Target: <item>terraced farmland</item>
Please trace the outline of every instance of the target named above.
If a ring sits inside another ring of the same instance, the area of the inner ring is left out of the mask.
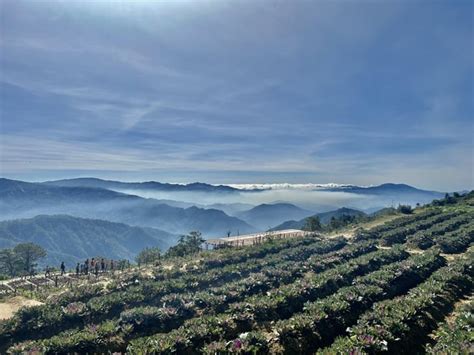
[[[0,324],[0,352],[81,353],[117,352],[135,354],[223,354],[227,353],[256,354],[413,353],[468,352],[473,349],[469,341],[472,337],[472,317],[467,310],[472,310],[474,243],[474,197],[472,193],[450,204],[417,209],[413,215],[400,217],[370,230],[359,230],[354,238],[337,237],[331,238],[315,235],[299,239],[274,241],[257,246],[206,252],[193,259],[176,259],[174,269],[153,269],[153,276],[134,276],[125,281],[110,284],[106,287],[88,286],[51,297],[44,305],[20,310],[13,318]]]

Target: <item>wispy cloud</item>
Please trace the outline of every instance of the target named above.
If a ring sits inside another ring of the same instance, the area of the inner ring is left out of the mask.
[[[257,1],[251,2],[125,2],[120,6],[108,6],[109,2],[59,2],[51,0],[39,3],[18,1],[2,3],[0,80],[1,84],[1,173],[10,176],[69,175],[93,172],[100,176],[120,178],[122,174],[150,179],[211,180],[215,182],[333,182],[369,184],[391,181],[402,181],[439,189],[473,186],[473,89],[472,48],[472,4],[405,2],[374,3],[302,2],[294,3]]]

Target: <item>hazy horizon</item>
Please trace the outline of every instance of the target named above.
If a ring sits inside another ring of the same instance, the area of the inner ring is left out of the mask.
[[[203,183],[216,186],[223,185],[245,190],[257,189],[290,190],[306,190],[312,187],[304,185],[314,185],[315,188],[321,187],[342,186],[349,186],[368,187],[377,186],[385,184],[402,184],[411,186],[418,189],[442,192],[450,192],[469,191],[474,189],[474,187],[466,187],[458,189],[442,189],[430,188],[418,185],[414,185],[401,181],[383,181],[379,183],[369,184],[360,184],[348,182],[316,182],[312,181],[296,182],[281,181],[269,182],[265,182],[261,181],[257,182],[230,182],[195,180],[172,180],[144,179],[100,178],[102,177],[88,175],[78,176],[55,177],[50,175],[50,178],[34,179],[26,179],[21,176],[13,175],[15,176],[0,176],[2,178],[27,182],[38,183],[60,180],[85,179],[96,179],[129,183],[154,182],[183,185],[195,183]],[[287,188],[283,185],[289,185]]]
[[[278,190],[280,185],[295,185],[290,188],[304,189],[301,185],[310,185],[331,187],[331,185],[338,186],[350,185],[362,187],[366,187],[377,186],[385,184],[402,184],[411,186],[423,190],[428,190],[442,192],[450,192],[469,191],[474,189],[474,185],[466,187],[457,188],[439,188],[413,184],[402,181],[385,181],[369,184],[362,184],[351,182],[338,182],[330,181],[326,182],[304,181],[291,182],[278,180],[273,182],[247,180],[249,181],[221,181],[213,179],[209,180],[202,180],[190,178],[188,179],[162,180],[151,177],[149,178],[136,178],[124,179],[116,176],[120,176],[120,174],[108,175],[104,177],[88,175],[56,175],[36,173],[30,174],[11,174],[3,174],[0,178],[36,183],[59,180],[82,179],[88,179],[86,178],[115,181],[135,183],[155,181],[156,182],[172,184],[179,184],[183,185],[195,183],[203,183],[211,185],[222,185],[234,187],[240,189],[249,189],[270,188],[273,184]]]
[[[192,205],[202,208],[208,208],[215,204],[223,204],[228,206],[234,204],[242,204],[254,206],[264,204],[289,203],[313,212],[324,212],[346,207],[370,212],[390,206],[395,207],[401,204],[407,204],[414,205],[418,203],[424,204],[430,202],[436,197],[432,194],[426,195],[422,193],[414,192],[409,194],[386,191],[382,194],[366,194],[354,193],[342,190],[324,190],[333,186],[299,184],[272,184],[256,185],[228,184],[241,190],[231,193],[214,192],[206,190],[190,190],[182,191],[147,188],[138,188],[123,186],[107,186],[103,188],[126,194],[138,196],[148,199],[160,200],[165,204],[186,208]],[[182,207],[181,202],[187,205]]]

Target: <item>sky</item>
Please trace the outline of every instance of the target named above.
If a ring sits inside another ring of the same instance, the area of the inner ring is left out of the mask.
[[[0,0],[0,176],[31,181],[87,176],[130,181],[151,180],[174,182],[247,183],[345,183],[365,185],[396,182],[445,191],[474,188],[474,98],[473,1],[443,1],[275,1],[271,0],[203,1],[70,1],[42,1]]]

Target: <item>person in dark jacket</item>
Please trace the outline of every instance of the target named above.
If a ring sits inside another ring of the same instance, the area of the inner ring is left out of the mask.
[[[62,277],[65,273],[65,266],[64,261],[62,261],[60,267],[61,271],[61,275]]]

